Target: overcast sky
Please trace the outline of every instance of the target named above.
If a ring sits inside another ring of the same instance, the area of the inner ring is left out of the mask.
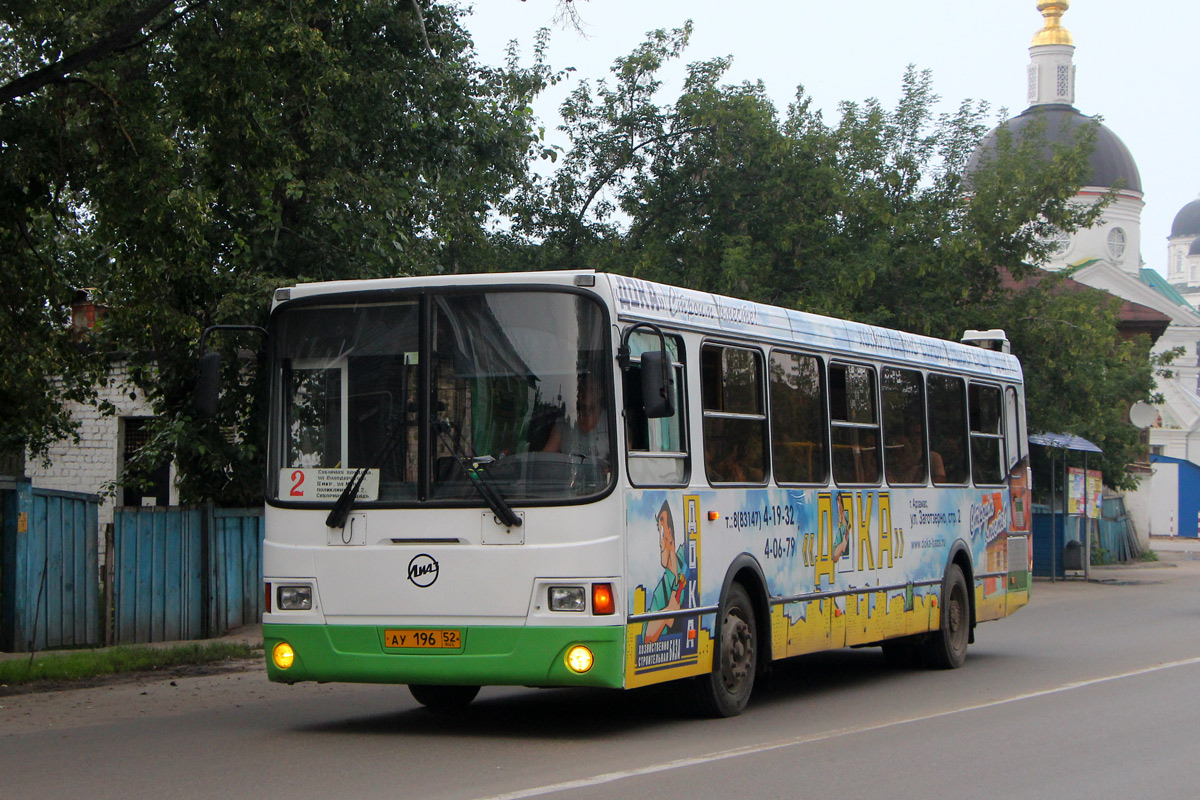
[[[966,98],[985,100],[1015,116],[1026,108],[1026,71],[1032,37],[1043,25],[1035,0],[964,0],[956,4],[931,0],[741,0],[590,0],[578,3],[587,35],[552,25],[556,0],[474,0],[474,13],[465,20],[483,62],[501,64],[506,43],[516,38],[527,55],[538,27],[553,27],[548,60],[553,68],[576,67],[575,76],[539,103],[535,110],[549,129],[558,124],[557,106],[579,79],[606,77],[613,60],[637,47],[647,30],[678,27],[691,18],[695,29],[684,62],[733,56],[728,82],[762,79],[782,116],[800,84],[833,123],[839,101],[878,97],[888,108],[895,104],[906,65],[932,70],[934,87],[948,112]],[[1146,204],[1142,218],[1142,257],[1147,266],[1166,272],[1166,239],[1176,212],[1200,194],[1200,48],[1200,4],[1195,0],[1161,0],[1146,4],[1115,0],[1072,0],[1062,24],[1075,37],[1076,107],[1085,114],[1096,115],[1129,147],[1139,168]],[[664,102],[677,98],[679,82],[669,84]]]

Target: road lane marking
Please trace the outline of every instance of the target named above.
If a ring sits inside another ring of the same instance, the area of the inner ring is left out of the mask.
[[[1055,687],[934,713],[879,724],[858,726],[795,737],[777,742],[752,745],[625,770],[607,773],[585,778],[489,796],[479,800],[516,800],[597,786],[635,777],[659,773],[824,741],[850,735],[875,731],[1008,704],[1076,690],[1096,685],[1180,667],[1200,664],[1200,656],[1132,670],[1126,672],[1065,684]]]

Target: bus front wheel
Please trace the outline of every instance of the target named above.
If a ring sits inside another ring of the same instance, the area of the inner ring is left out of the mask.
[[[697,677],[693,686],[697,711],[707,716],[730,717],[739,714],[747,704],[753,689],[757,667],[758,648],[756,619],[749,595],[741,584],[733,583],[721,608],[720,640],[714,658],[716,662],[711,673]]]
[[[956,669],[965,662],[970,635],[971,620],[970,613],[970,602],[966,580],[960,567],[956,564],[950,564],[947,570],[941,602],[940,628],[931,634],[925,643],[925,661],[927,666],[936,669]]]
[[[481,686],[471,685],[432,685],[410,684],[409,689],[413,697],[421,704],[433,710],[442,711],[450,711],[462,709],[469,705],[479,692]]]

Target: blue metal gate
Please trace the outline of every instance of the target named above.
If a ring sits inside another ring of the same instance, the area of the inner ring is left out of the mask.
[[[221,632],[261,621],[264,601],[262,559],[262,546],[264,535],[264,518],[261,509],[215,509],[212,518],[212,587],[210,608],[212,617]]]
[[[197,639],[218,636],[231,629],[262,619],[262,575],[261,560],[263,524],[262,509],[158,508],[120,508],[114,512],[113,641],[118,644]]]
[[[114,511],[113,568],[113,642],[127,644],[204,638],[204,623],[202,510],[164,507],[149,508],[119,508]]]
[[[98,556],[98,511],[100,499],[97,495],[33,488],[29,482],[21,480],[0,484],[0,504],[3,510],[0,537],[3,563],[0,567],[0,650],[11,651],[48,648],[93,646],[101,643]]]

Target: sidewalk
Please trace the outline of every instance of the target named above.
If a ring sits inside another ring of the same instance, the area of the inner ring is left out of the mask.
[[[1106,565],[1093,565],[1090,569],[1093,580],[1099,574],[1133,570],[1172,568],[1178,567],[1181,563],[1200,562],[1200,539],[1183,537],[1151,536],[1148,548],[1158,555],[1158,561],[1138,561]]]
[[[1161,536],[1150,536],[1150,548],[1157,552],[1176,552],[1200,554],[1200,538]]]
[[[134,647],[165,648],[190,645],[202,645],[220,642],[231,643],[240,643],[252,648],[261,648],[263,640],[261,624],[252,624],[235,629],[220,637],[213,639],[207,639],[161,642],[131,645],[119,645],[115,647]],[[101,648],[76,648],[59,650],[43,651],[38,652],[39,656],[46,655],[50,656],[65,655],[83,650],[87,650],[91,652],[102,652],[114,648],[105,647]],[[28,652],[0,652],[0,661],[11,660],[23,658],[28,659],[30,655]]]

